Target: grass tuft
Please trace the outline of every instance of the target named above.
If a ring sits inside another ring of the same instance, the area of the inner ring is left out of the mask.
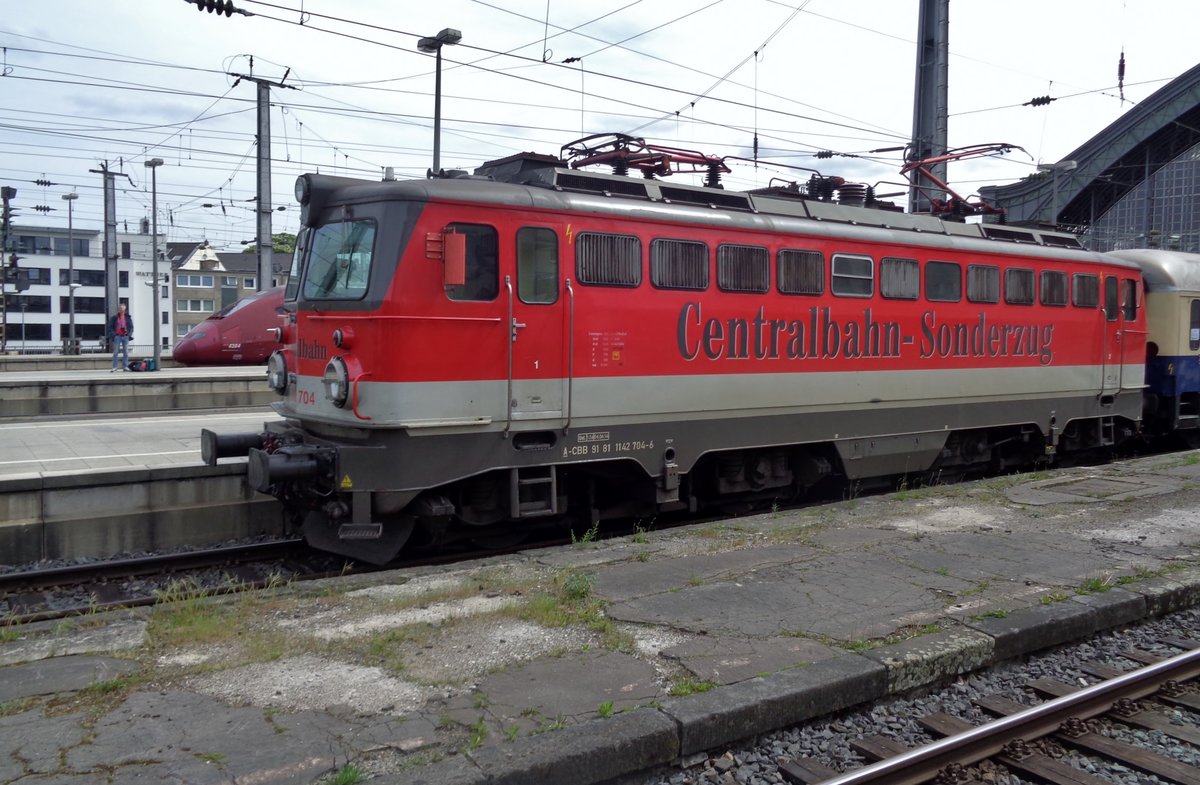
[[[337,771],[330,781],[330,785],[355,785],[366,780],[366,773],[361,769],[353,765],[346,765]]]
[[[684,677],[675,681],[669,689],[668,694],[674,697],[679,697],[702,693],[715,689],[716,685],[713,681],[695,679],[691,677]]]

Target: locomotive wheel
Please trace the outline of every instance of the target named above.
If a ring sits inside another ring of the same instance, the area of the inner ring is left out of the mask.
[[[413,531],[415,519],[409,515],[393,516],[383,521],[382,530],[378,537],[355,539],[344,539],[338,536],[339,525],[332,522],[324,511],[311,511],[306,516],[303,525],[303,532],[306,542],[313,548],[345,556],[369,563],[382,566],[393,560],[407,542]]]

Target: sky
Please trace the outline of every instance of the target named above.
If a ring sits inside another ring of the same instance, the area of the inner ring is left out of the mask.
[[[899,150],[911,136],[918,0],[440,0],[235,0],[251,16],[208,13],[183,0],[8,0],[0,24],[0,184],[17,188],[15,227],[67,225],[65,193],[76,192],[74,226],[99,231],[103,217],[101,164],[118,173],[117,227],[133,231],[151,211],[150,157],[165,161],[157,170],[158,231],[172,242],[208,241],[219,250],[237,251],[255,237],[256,87],[237,74],[284,84],[271,92],[272,207],[274,232],[296,232],[300,216],[292,191],[297,174],[314,171],[376,180],[391,166],[399,178],[423,177],[432,163],[435,58],[417,50],[417,40],[449,27],[461,31],[461,43],[443,48],[441,166],[469,170],[486,161],[524,151],[554,154],[583,135],[618,132],[705,154],[753,159],[756,135],[759,162],[731,162],[726,188],[745,188],[809,178],[807,168],[877,186],[878,193],[902,192]],[[1004,142],[1024,149],[949,165],[949,184],[965,196],[988,184],[1011,183],[1068,154],[1169,81],[1197,64],[1198,0],[950,0],[949,146]],[[1045,106],[1022,105],[1040,95],[1057,99]],[[1117,83],[1121,51],[1126,63],[1123,87]]]

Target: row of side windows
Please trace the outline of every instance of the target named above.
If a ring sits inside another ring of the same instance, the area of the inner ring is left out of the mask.
[[[970,302],[1031,305],[1038,301],[1044,306],[1096,308],[1102,299],[1099,275],[1013,267],[1002,269],[997,265],[967,264],[964,297]],[[642,241],[638,236],[584,231],[574,238],[576,280],[585,285],[635,288],[643,283]],[[923,294],[928,302],[960,302],[964,296],[964,278],[961,263],[931,260],[922,265],[915,258],[883,257],[878,263],[878,294],[885,299],[917,300]],[[525,226],[517,232],[517,295],[525,303],[554,303],[558,294],[558,236],[552,229]],[[702,291],[710,288],[711,254],[708,244],[694,240],[660,238],[650,241],[650,282],[655,288]],[[493,226],[455,223],[453,230],[466,235],[466,284],[446,289],[449,299],[464,301],[492,300],[499,294],[499,239]],[[771,254],[766,247],[729,243],[718,245],[716,253],[716,284],[721,291],[740,293],[767,293],[771,287]],[[785,295],[820,296],[826,292],[826,256],[820,251],[782,248],[775,256],[775,288]],[[834,296],[868,298],[876,294],[876,265],[873,256],[834,253],[829,264],[829,290]],[[1124,280],[1124,291],[1119,292],[1114,278],[1105,284],[1105,310],[1113,320],[1122,307],[1127,320],[1137,316],[1136,282]]]
[[[1096,308],[1100,301],[1100,277],[1096,274],[1043,270],[1038,277],[1033,269],[1010,268],[1003,270],[1003,293],[1006,304],[1031,305],[1036,301],[1046,306]],[[641,285],[641,239],[635,236],[586,232],[576,238],[576,269],[579,282],[589,285],[635,287]],[[705,290],[710,286],[710,252],[703,242],[659,238],[650,243],[650,276],[653,287],[665,289]],[[765,293],[770,289],[770,251],[764,247],[721,243],[716,252],[717,288],[726,292]],[[783,294],[819,296],[825,293],[825,256],[817,250],[783,249],[776,254],[776,288]],[[875,293],[875,260],[868,255],[833,254],[830,266],[830,293],[843,297],[872,297]],[[917,259],[885,257],[879,261],[879,295],[885,298],[915,300],[921,296],[921,266]],[[924,299],[934,302],[960,302],[963,298],[964,271],[960,263],[931,260],[924,265]],[[978,303],[999,303],[1001,298],[1001,267],[993,265],[967,264],[965,299]],[[1128,280],[1126,296],[1118,299],[1115,292],[1108,298],[1123,302],[1131,320],[1136,312],[1136,286]],[[1108,313],[1116,314],[1117,304],[1106,301]]]

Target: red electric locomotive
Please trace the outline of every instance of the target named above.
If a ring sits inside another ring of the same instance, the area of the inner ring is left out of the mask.
[[[249,481],[293,511],[312,545],[375,563],[392,559],[417,526],[434,533],[464,526],[486,538],[489,526],[571,513],[593,520],[742,500],[793,497],[829,477],[853,480],[1028,465],[1049,454],[1106,447],[1134,433],[1141,415],[1146,325],[1139,271],[1132,264],[1084,251],[1073,236],[874,209],[869,189],[814,175],[808,182],[741,193],[715,188],[718,160],[701,158],[710,182],[701,187],[579,171],[555,157],[525,154],[430,181],[372,182],[305,174],[296,184],[304,223],[285,298],[287,318],[267,371],[285,421],[260,434],[203,437],[205,461],[249,453]],[[618,167],[668,175],[679,157],[612,146],[600,157]]]

